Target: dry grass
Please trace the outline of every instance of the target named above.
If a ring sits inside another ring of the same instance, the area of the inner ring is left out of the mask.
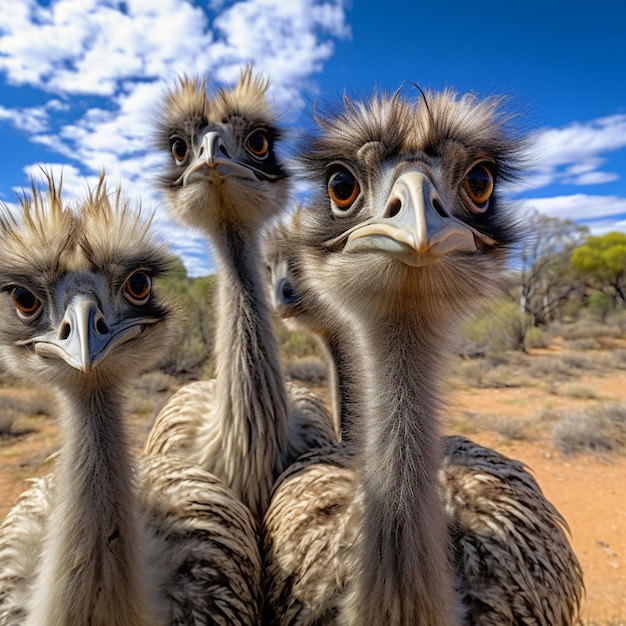
[[[535,425],[533,421],[525,419],[511,419],[504,417],[490,419],[486,421],[486,425],[505,439],[515,441],[531,441],[535,439],[533,432]]]
[[[131,413],[147,416],[156,416],[172,394],[183,384],[182,381],[159,370],[142,374],[127,395],[127,410]]]
[[[580,410],[567,415],[553,426],[553,444],[556,449],[566,454],[588,452],[604,454],[609,453],[618,453],[623,454],[626,450],[626,406],[619,404],[605,404],[592,407],[587,410]]]
[[[626,369],[626,350],[622,349],[612,349],[609,355],[605,357],[604,361],[607,368],[618,369]]]
[[[50,397],[34,392],[27,395],[19,395],[4,394],[0,395],[0,438],[19,437],[38,430],[38,421],[35,417],[50,416]]]
[[[578,351],[585,351],[596,350],[602,347],[601,342],[596,339],[592,338],[580,338],[582,339],[568,340],[564,341],[564,346],[567,350]]]
[[[38,415],[49,416],[51,413],[51,398],[43,393],[39,393],[35,391],[30,392],[26,395],[21,395],[4,394],[0,395],[0,413],[7,411],[15,411],[27,415],[35,416]]]
[[[320,358],[313,356],[300,358],[290,362],[287,366],[286,370],[286,374],[288,378],[297,380],[315,386],[323,384],[326,380],[328,376],[328,367]]]
[[[515,388],[534,385],[534,381],[530,379],[526,371],[527,358],[520,352],[496,352],[477,358],[459,358],[454,367],[454,382],[457,388],[469,387],[480,388]]]
[[[486,419],[478,413],[471,411],[465,411],[462,415],[453,417],[448,420],[448,426],[452,431],[466,436],[470,436],[486,429]]]
[[[36,424],[26,415],[18,411],[11,409],[7,409],[0,412],[0,438],[17,437],[28,434],[37,430]]]
[[[591,387],[586,385],[573,383],[566,385],[562,388],[561,393],[569,397],[586,400],[594,399],[598,399],[598,394],[595,389]]]
[[[577,340],[582,339],[586,340],[604,338],[618,338],[623,336],[624,331],[618,324],[609,322],[605,323],[594,319],[581,319],[573,323],[562,323],[556,322],[550,325],[550,331],[553,336],[559,336],[566,340]]]

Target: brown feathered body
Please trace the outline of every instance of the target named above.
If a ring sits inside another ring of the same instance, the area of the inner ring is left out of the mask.
[[[234,90],[220,90],[210,99],[202,82],[185,78],[165,96],[158,133],[159,146],[171,159],[160,179],[173,217],[205,233],[211,244],[217,267],[217,318],[215,336],[215,380],[192,383],[174,395],[158,416],[145,448],[150,453],[178,454],[192,460],[220,476],[249,507],[259,522],[267,506],[271,486],[279,474],[299,455],[311,449],[337,441],[330,418],[321,400],[306,390],[285,384],[261,262],[260,241],[263,228],[289,206],[288,176],[274,149],[280,133],[266,95],[268,81],[255,77],[247,67]]]
[[[321,133],[304,150],[304,163],[318,190],[310,206],[298,213],[287,244],[294,284],[281,284],[278,293],[304,324],[322,334],[338,367],[338,410],[347,442],[301,459],[277,482],[263,528],[267,620],[279,624],[575,624],[582,591],[581,570],[564,533],[564,522],[523,465],[459,437],[442,438],[438,418],[442,395],[441,376],[462,321],[479,303],[500,289],[508,250],[522,232],[498,189],[515,171],[523,144],[509,135],[495,100],[482,101],[445,92],[413,104],[397,95],[375,97],[365,104],[346,100],[343,110],[320,118]]]
[[[51,179],[47,202],[34,188],[34,201],[23,201],[21,218],[4,212],[0,218],[0,297],[0,357],[6,369],[25,384],[50,388],[56,397],[55,409],[64,438],[51,475],[33,481],[0,526],[0,625],[72,626],[85,623],[94,626],[258,624],[260,601],[260,559],[254,522],[249,511],[217,477],[181,459],[161,457],[132,459],[124,422],[123,393],[134,376],[158,363],[173,340],[175,317],[171,306],[151,284],[173,262],[168,252],[151,237],[147,223],[122,200],[119,192],[111,199],[103,182],[73,211],[62,203],[60,191]]]

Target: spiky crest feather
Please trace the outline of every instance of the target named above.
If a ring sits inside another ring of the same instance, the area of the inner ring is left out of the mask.
[[[250,122],[261,122],[265,125],[273,125],[278,121],[267,99],[267,94],[270,84],[270,79],[260,74],[255,74],[251,65],[247,65],[241,71],[239,81],[233,89],[221,89],[217,92],[214,103],[216,120],[224,122],[232,116],[243,117]]]
[[[31,183],[31,198],[23,194],[20,198],[21,209],[19,214],[6,205],[0,206],[0,237],[2,241],[3,266],[12,273],[18,274],[21,267],[28,268],[27,274],[38,276],[43,283],[52,281],[72,261],[76,232],[76,221],[73,212],[63,204],[61,195],[62,183],[56,184],[51,175],[44,172],[48,183],[47,194],[43,195],[33,179]]]
[[[88,192],[86,198],[79,206],[78,230],[79,244],[93,270],[111,274],[118,268],[123,272],[130,266],[135,267],[150,266],[153,278],[173,268],[175,259],[165,244],[157,241],[152,225],[154,213],[145,216],[141,205],[132,206],[129,200],[125,198],[120,187],[109,192],[103,173],[97,186]],[[109,236],[112,232],[116,233],[116,237]],[[122,275],[121,279],[127,278]]]

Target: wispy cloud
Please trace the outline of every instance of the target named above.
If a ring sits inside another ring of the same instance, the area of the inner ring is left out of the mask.
[[[607,196],[599,195],[574,194],[553,197],[535,198],[527,201],[528,205],[551,216],[567,220],[584,221],[591,223],[613,216],[626,215],[626,198],[608,195]]]
[[[50,117],[48,112],[45,107],[40,106],[19,108],[6,108],[0,104],[0,121],[8,121],[12,126],[18,130],[30,133],[42,133],[48,131]]]
[[[536,189],[553,184],[592,185],[610,182],[619,179],[619,173],[606,171],[602,169],[606,162],[606,154],[626,148],[626,113],[599,118],[585,123],[576,122],[561,128],[540,130],[533,138],[533,153],[536,165],[525,182],[525,188]]]

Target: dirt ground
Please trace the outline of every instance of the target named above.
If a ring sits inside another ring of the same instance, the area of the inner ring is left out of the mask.
[[[544,493],[563,515],[569,524],[572,544],[582,566],[585,578],[586,594],[583,611],[584,625],[626,626],[626,457],[613,455],[602,457],[590,454],[564,456],[553,448],[547,436],[543,437],[538,433],[532,441],[511,441],[492,431],[482,431],[466,435],[474,440],[524,462],[536,477]],[[491,414],[496,418],[506,414],[509,419],[525,419],[530,415],[537,415],[548,402],[561,408],[578,404],[561,398],[547,397],[543,392],[524,389],[498,389],[463,391],[455,396],[455,411],[475,410],[480,407],[481,416]],[[612,379],[587,377],[584,384],[596,389],[604,399],[619,399],[626,402],[626,375],[621,375]]]
[[[626,457],[617,455],[602,457],[592,454],[565,456],[555,450],[551,442],[551,431],[547,425],[538,425],[526,438],[512,440],[487,427],[463,433],[481,444],[490,446],[511,457],[522,460],[533,472],[547,497],[554,503],[569,523],[572,543],[585,572],[586,596],[584,607],[584,623],[590,626],[624,626],[626,620]],[[574,409],[582,403],[615,400],[626,402],[626,373],[615,369],[615,375],[583,376],[577,383],[594,390],[596,395],[593,400],[578,399],[549,392],[545,387],[489,389],[458,389],[452,394],[448,419],[448,430],[453,432],[452,425],[463,422],[464,416],[478,412],[481,417],[479,424],[489,423],[489,418],[513,420],[535,420],[544,409],[561,410]],[[41,418],[36,425],[39,430],[19,438],[0,440],[0,520],[25,486],[25,479],[49,471],[52,465],[50,457],[58,448],[58,432],[52,420]],[[135,445],[139,447],[147,432],[147,419],[133,416],[131,422]],[[21,394],[29,392],[0,388],[0,393]]]

